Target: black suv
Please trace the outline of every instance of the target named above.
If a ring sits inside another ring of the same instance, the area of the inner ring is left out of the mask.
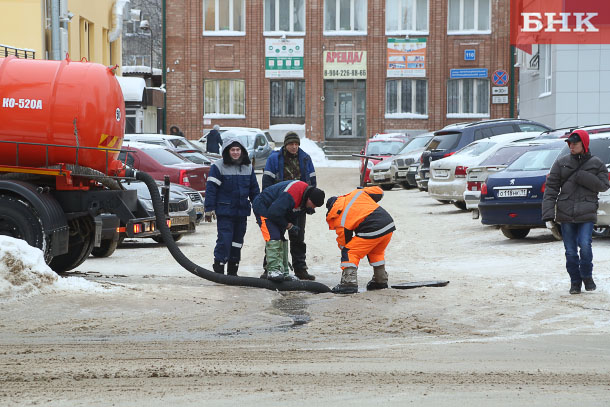
[[[420,190],[427,190],[430,161],[432,161],[447,157],[474,141],[503,134],[521,132],[533,132],[537,131],[541,132],[550,130],[550,128],[540,123],[528,120],[520,119],[498,119],[496,120],[488,120],[473,122],[460,123],[449,125],[440,130],[436,131],[433,138],[421,156],[420,161],[418,186]]]

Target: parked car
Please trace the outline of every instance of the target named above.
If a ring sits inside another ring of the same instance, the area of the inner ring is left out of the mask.
[[[512,143],[499,149],[494,153],[488,157],[477,166],[472,166],[466,170],[466,179],[467,187],[463,194],[466,205],[466,209],[473,211],[473,218],[478,220],[479,216],[478,207],[480,201],[482,184],[485,183],[489,175],[501,171],[527,151],[533,148],[552,141],[551,139],[535,139],[526,141]]]
[[[492,137],[502,134],[520,132],[541,132],[549,130],[547,126],[533,121],[520,119],[498,119],[474,122],[453,124],[435,132],[434,138],[428,145],[422,154],[420,159],[418,188],[426,191],[428,187],[429,171],[430,162],[436,160],[447,157],[474,141]]]
[[[221,157],[219,155],[215,155],[205,154],[199,150],[189,149],[179,149],[175,151],[179,155],[196,164],[211,166],[214,160]]]
[[[225,132],[231,130],[242,130],[251,131],[264,134],[267,140],[269,145],[272,150],[276,147],[275,143],[271,135],[268,131],[264,131],[258,128],[240,127],[220,127],[218,131],[221,135]],[[208,130],[197,142],[201,147],[202,145],[205,152],[205,145],[207,140],[207,136],[211,130]]]
[[[183,136],[159,134],[125,134],[123,141],[126,142],[139,142],[161,146],[171,150],[197,150],[201,151],[201,149]]]
[[[360,173],[365,185],[371,183],[370,172],[373,166],[381,161],[383,158],[393,156],[400,152],[408,140],[403,134],[400,133],[396,134],[378,134],[367,140],[365,147],[360,154],[379,157],[382,159],[368,159],[367,168],[364,168],[365,163],[365,159],[361,157],[360,166]]]
[[[170,184],[169,208],[170,226],[170,230],[175,241],[180,240],[184,234],[193,233],[196,231],[197,217],[197,213],[191,201],[190,197],[181,192],[181,186],[177,184]],[[150,216],[154,216],[154,212],[151,195],[146,184],[140,181],[122,181],[122,184],[125,189],[136,190],[138,195],[138,199]],[[163,241],[160,235],[155,235],[150,237],[157,242]],[[161,181],[157,181],[160,194],[165,183]],[[125,236],[119,238],[122,242]]]
[[[264,169],[267,159],[273,150],[263,132],[250,130],[250,129],[235,129],[220,133],[223,140],[230,136],[238,138],[246,147],[251,162],[254,169]]]
[[[467,187],[466,174],[468,168],[474,165],[479,165],[484,159],[488,157],[500,148],[510,143],[534,138],[541,132],[520,132],[500,135],[475,141],[450,156],[430,163],[430,176],[428,184],[428,192],[431,197],[444,203],[453,203],[458,209],[466,210],[466,205],[463,195]]]
[[[590,135],[594,134],[610,132],[610,125],[606,124],[599,124],[601,125],[582,126],[574,127],[570,127],[555,129],[544,132],[536,138],[541,139],[550,139],[567,138],[574,130],[578,129],[582,129],[587,131]]]
[[[516,160],[503,171],[489,176],[486,183],[482,187],[479,209],[482,223],[499,226],[506,237],[513,238],[525,238],[532,228],[542,228],[547,227],[541,217],[542,200],[546,178],[556,158],[571,153],[564,140],[545,144],[526,152]],[[589,147],[592,154],[598,157],[606,164],[610,163],[610,133],[591,134]],[[560,228],[556,225],[551,231],[556,239],[561,240]]]
[[[415,176],[420,158],[428,143],[432,140],[434,133],[430,132],[415,136],[396,156],[392,157],[390,168],[391,177],[394,182],[399,184],[405,189],[417,187]]]
[[[603,237],[610,236],[610,190],[598,194],[599,200],[599,204],[597,214],[597,222],[594,229],[594,236]],[[606,164],[606,166],[610,169],[610,164]]]
[[[401,172],[399,178],[397,175],[399,171],[398,166],[402,168],[408,165],[415,160],[410,156],[418,151],[420,155],[426,144],[432,137],[432,133],[426,133],[429,135],[421,135],[408,139],[401,150],[396,155],[388,157],[374,165],[371,170],[371,184],[380,186],[385,190],[391,190],[397,183],[405,188],[409,188],[406,178],[406,169]]]
[[[136,142],[124,142],[119,158],[123,162],[132,168],[149,173],[154,179],[162,181],[167,174],[170,178],[170,182],[183,185],[193,188],[204,196],[206,187],[207,177],[209,173],[210,167],[193,163],[174,152],[161,146]]]

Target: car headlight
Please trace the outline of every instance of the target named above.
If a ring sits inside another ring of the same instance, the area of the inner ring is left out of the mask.
[[[375,165],[370,161],[368,161],[367,166],[368,169],[370,169]]]

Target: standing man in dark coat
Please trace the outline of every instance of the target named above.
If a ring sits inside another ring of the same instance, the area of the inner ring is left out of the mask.
[[[288,180],[299,180],[307,183],[309,186],[316,187],[317,185],[315,170],[310,156],[300,148],[300,137],[294,132],[289,132],[285,135],[284,142],[284,146],[278,151],[274,151],[267,160],[262,179],[262,189],[263,191],[268,187],[277,183]],[[289,233],[290,247],[290,251],[295,275],[302,280],[315,280],[315,276],[308,273],[308,268],[306,262],[305,228],[306,220],[306,214],[312,214],[316,211],[312,208],[307,208],[306,210],[299,212],[295,225],[298,227],[291,233]]]
[[[219,130],[220,129],[219,125],[214,125],[212,130],[208,134],[206,138],[206,152],[218,154],[220,153],[220,147],[222,144],[222,139]]]
[[[570,154],[558,158],[553,165],[547,178],[542,207],[542,220],[547,221],[555,221],[561,224],[561,229],[565,250],[566,268],[571,280],[570,294],[580,294],[582,282],[588,292],[597,289],[592,276],[593,260],[592,245],[592,234],[594,225],[597,220],[598,193],[608,190],[610,186],[607,168],[599,158],[591,155],[589,148],[589,134],[584,130],[575,130],[566,140],[570,149]]]

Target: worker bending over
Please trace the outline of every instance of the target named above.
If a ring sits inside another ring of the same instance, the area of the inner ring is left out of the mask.
[[[350,294],[358,292],[357,271],[360,260],[366,255],[374,271],[372,280],[367,284],[367,290],[386,289],[388,278],[385,268],[385,250],[391,239],[392,233],[396,229],[392,217],[378,203],[384,195],[381,188],[376,186],[353,190],[350,194],[329,198],[326,204],[327,212],[326,219],[330,230],[335,230],[339,247],[341,251],[341,263],[342,273],[341,282],[331,290],[335,293]]]
[[[253,201],[253,211],[266,243],[267,271],[267,279],[275,281],[281,281],[294,279],[289,275],[288,256],[288,246],[284,235],[285,229],[291,234],[297,234],[301,231],[295,223],[300,213],[308,208],[321,207],[324,203],[325,195],[323,191],[302,181],[283,181],[268,187]]]

